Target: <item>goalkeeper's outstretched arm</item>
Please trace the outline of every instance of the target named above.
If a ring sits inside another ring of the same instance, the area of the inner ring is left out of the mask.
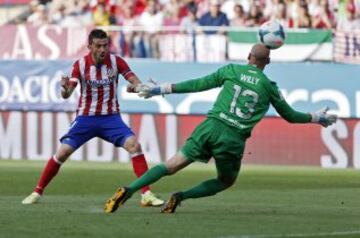
[[[286,120],[291,123],[317,123],[325,127],[329,126],[337,121],[337,115],[326,113],[330,109],[327,107],[318,111],[310,113],[305,113],[294,110],[286,101],[283,97],[281,93],[276,84],[272,81],[269,92],[271,96],[271,103],[282,118]]]
[[[327,127],[331,125],[337,121],[337,115],[327,113],[329,109],[330,108],[326,107],[318,111],[309,113],[305,113],[299,112],[293,109],[284,101],[283,105],[280,108],[278,104],[276,108],[276,109],[279,114],[286,120],[291,123],[316,123],[322,125],[323,127]]]
[[[167,83],[158,85],[152,81],[148,83],[140,85],[137,89],[140,97],[149,98],[153,96],[160,95],[175,93],[184,93],[199,92],[222,86],[224,81],[220,69],[214,73],[204,77],[189,80],[177,83],[171,84]]]

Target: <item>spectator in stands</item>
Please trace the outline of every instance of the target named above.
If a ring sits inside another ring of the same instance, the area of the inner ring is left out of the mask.
[[[287,27],[289,26],[287,15],[287,10],[285,4],[283,2],[279,2],[274,10],[275,10],[272,14],[270,18],[270,20],[277,20],[282,26]]]
[[[283,9],[285,4],[283,0],[270,0],[272,1],[268,1],[264,9],[263,14],[266,19],[269,19],[275,16],[279,11],[278,9],[280,8]]]
[[[318,14],[313,17],[311,21],[312,21],[312,26],[313,28],[322,29],[330,29],[334,27],[335,26],[334,17],[334,16],[331,11],[330,13],[328,2],[327,0],[320,0],[320,5],[321,7]]]
[[[163,5],[162,10],[162,12],[165,14],[172,15],[176,15],[177,18],[181,18],[179,16],[180,6],[181,8],[181,2],[180,4],[179,0],[169,0]],[[175,13],[177,14],[172,14]]]
[[[139,16],[144,12],[147,5],[147,0],[131,0],[130,3],[131,1],[134,5],[133,9],[133,13],[135,16]]]
[[[120,52],[121,56],[129,57],[133,57],[135,55],[134,52],[134,39],[139,37],[138,31],[134,31],[130,29],[124,29],[120,31],[119,35],[119,39],[118,43],[119,43]],[[135,15],[135,3],[130,1],[128,1],[122,5],[118,10],[119,11],[117,21],[120,25],[129,28],[136,26],[138,26],[138,16]]]
[[[297,28],[311,28],[311,18],[310,16],[307,8],[306,5],[303,5],[299,7],[298,10],[297,18],[292,20],[292,27]]]
[[[138,19],[139,16],[135,14],[136,10],[135,9],[135,3],[132,1],[127,1],[117,8],[116,14],[117,18],[116,20],[117,24],[124,26],[135,26],[139,23],[137,23]]]
[[[287,18],[289,22],[292,22],[293,20],[298,18],[298,10],[302,5],[306,4],[305,1],[306,0],[287,0],[286,5],[286,10]]]
[[[356,15],[359,19],[360,17],[360,1],[358,0],[354,1],[356,0],[353,0],[353,2],[355,9]]]
[[[94,15],[97,14],[102,15],[100,14],[106,13],[104,14],[109,16],[108,17],[109,24],[116,24],[116,16],[115,16],[117,8],[117,4],[116,6],[117,1],[115,0],[90,0],[90,6]],[[104,24],[105,22],[104,18],[103,20],[99,20],[102,21]],[[101,8],[100,11],[98,8]]]
[[[308,27],[310,22],[312,28],[329,29],[334,27],[336,22],[348,21],[347,7],[350,3],[354,9],[356,19],[360,14],[358,9],[360,5],[360,0],[156,0],[74,0],[70,1],[56,0],[32,0],[31,4],[33,12],[28,18],[28,22],[34,25],[39,25],[49,23],[65,26],[101,25],[118,24],[116,21],[122,18],[122,12],[126,10],[131,4],[131,19],[143,15],[145,8],[149,9],[148,5],[152,6],[152,1],[156,3],[157,7],[157,13],[161,13],[160,8],[166,18],[159,24],[170,25],[178,25],[183,17],[188,16],[188,7],[197,9],[196,13],[199,18],[200,15],[199,24],[205,26],[227,26],[232,19],[238,14],[234,10],[235,5],[240,4],[242,8],[240,15],[244,14],[248,15],[245,26],[249,27],[258,26],[266,20],[273,19],[279,20],[286,26],[304,28]],[[237,20],[232,22],[231,25],[243,25],[241,17]],[[284,16],[283,8],[287,9],[286,19]],[[119,25],[125,25],[121,21]],[[148,28],[151,24],[146,24]],[[336,10],[336,19],[334,14]]]
[[[247,27],[253,27],[258,26],[265,22],[266,20],[263,15],[261,11],[259,6],[256,4],[252,4],[250,8],[249,13],[248,15],[245,23]]]
[[[235,5],[239,4],[238,1],[239,0],[225,0],[221,6],[221,11],[226,14],[226,15],[230,22],[235,17],[235,13],[234,11]],[[231,26],[231,23],[230,24]]]
[[[195,0],[197,4],[196,3],[197,11],[197,16],[198,20],[200,18],[208,12],[209,12],[210,8],[210,0]]]
[[[93,25],[92,13],[88,10],[88,3],[86,0],[62,1],[58,0],[54,0],[50,6],[50,11],[49,15],[50,17],[50,21],[52,24],[56,24],[64,27],[68,27]]]
[[[242,5],[238,4],[237,3],[234,7],[234,18],[230,21],[230,25],[233,26],[244,27],[246,22],[246,18],[247,18],[246,14],[243,9]]]
[[[106,9],[104,4],[98,4],[96,8],[93,13],[93,20],[95,25],[98,26],[106,26],[110,25],[110,14]]]
[[[179,0],[170,0],[164,7],[163,12],[164,16],[163,21],[163,26],[179,26],[180,24],[179,12],[180,10],[180,5],[178,1]],[[175,31],[170,31],[173,32]]]
[[[310,17],[314,17],[320,13],[321,9],[320,0],[309,0],[308,6],[308,10]]]
[[[66,6],[62,4],[62,5],[59,6],[58,9],[54,9],[54,11],[51,15],[51,20],[50,20],[52,24],[62,25],[61,24],[61,22],[65,19],[67,15],[66,10]]]
[[[243,7],[245,13],[247,14],[251,11],[250,10],[251,5],[255,4],[254,1],[256,0],[238,0],[238,3],[241,4],[242,8]]]
[[[198,20],[196,16],[196,7],[189,7],[187,11],[187,15],[184,17],[182,19],[180,23],[180,27],[182,31],[182,32],[186,33],[191,34],[195,33],[198,26]]]
[[[27,18],[27,22],[35,26],[39,26],[41,25],[48,24],[49,22],[47,10],[46,6],[38,3],[39,2],[32,2],[32,9],[33,13]]]
[[[196,0],[183,0],[180,2],[179,17],[181,19],[186,16],[188,15],[188,11],[190,10],[193,11],[194,9],[196,13],[197,11],[197,5]]]
[[[209,12],[205,13],[199,20],[199,25],[202,26],[213,26],[217,27],[224,26],[228,26],[229,22],[227,17],[224,13],[220,11],[220,0],[210,0],[210,8]],[[207,34],[224,34],[224,31],[220,30],[212,30],[208,31],[201,31]]]
[[[337,29],[343,31],[347,31],[360,30],[360,18],[356,16],[356,9],[354,3],[350,2],[347,4],[346,11],[346,18],[342,19],[339,19],[337,26]]]
[[[53,1],[51,0],[37,0],[39,3],[40,4],[45,6],[46,5],[51,2]]]
[[[163,23],[163,13],[159,10],[159,6],[155,0],[148,0],[146,9],[139,18],[139,25],[144,28],[142,35],[137,43],[138,50],[136,51],[140,53],[139,57],[148,57],[159,58],[159,48],[158,44],[159,40],[159,36],[158,34],[160,30]]]

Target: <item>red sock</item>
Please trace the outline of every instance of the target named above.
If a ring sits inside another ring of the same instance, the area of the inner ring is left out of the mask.
[[[43,171],[36,187],[34,191],[35,192],[39,193],[41,195],[48,184],[58,172],[61,165],[62,164],[53,157],[51,157],[48,161]]]
[[[134,171],[137,176],[137,177],[141,177],[144,173],[148,171],[148,166],[143,153],[139,155],[135,155],[137,156],[132,157],[132,163]],[[142,193],[144,193],[149,190],[150,190],[150,187],[148,186],[144,186],[141,190]]]

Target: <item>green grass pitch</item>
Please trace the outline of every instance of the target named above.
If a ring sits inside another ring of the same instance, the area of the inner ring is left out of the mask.
[[[82,237],[86,238],[99,237],[154,237],[158,238],[197,237],[229,238],[342,237],[350,238],[360,237],[360,172],[355,170],[333,170],[299,167],[267,167],[244,165],[236,184],[228,190],[212,197],[184,201],[175,214],[160,214],[158,208],[143,208],[139,206],[140,196],[136,194],[114,214],[104,214],[102,210],[105,201],[119,185],[126,185],[135,178],[129,165],[114,163],[69,162],[64,165],[60,173],[50,185],[40,204],[26,206],[21,204],[21,200],[32,191],[45,162],[14,161],[0,160],[0,238],[43,237],[59,238],[68,237]],[[153,191],[165,199],[173,192],[192,186],[204,180],[215,176],[214,165],[197,165],[191,166],[173,176],[164,178],[152,186]]]

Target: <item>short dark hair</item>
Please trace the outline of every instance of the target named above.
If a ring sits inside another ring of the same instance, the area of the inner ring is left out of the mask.
[[[92,44],[93,40],[93,39],[97,38],[95,39],[101,39],[108,38],[108,36],[106,32],[100,29],[93,29],[90,33],[88,37],[88,44]]]

